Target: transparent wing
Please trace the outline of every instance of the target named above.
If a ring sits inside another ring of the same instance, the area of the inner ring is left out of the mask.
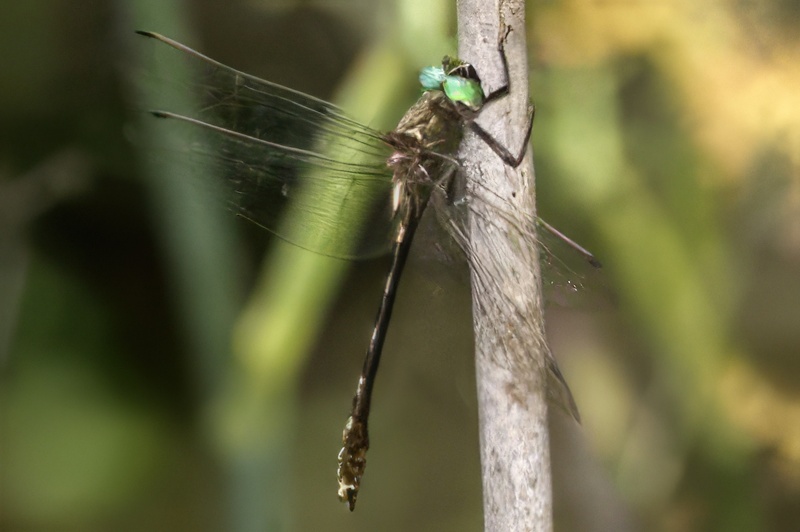
[[[530,216],[519,220],[519,215],[512,215],[511,205],[486,188],[475,191],[468,201],[465,197],[455,198],[440,188],[432,197],[438,220],[466,255],[470,265],[473,289],[483,290],[486,294],[502,294],[504,281],[495,277],[490,268],[478,261],[470,251],[470,217],[477,216],[504,232],[511,230],[513,238],[532,239],[538,247],[542,270],[544,294],[547,299],[563,304],[565,298],[583,290],[587,272],[594,274],[600,267],[600,263],[587,251],[538,217]],[[579,411],[567,383],[547,345],[546,339],[542,336],[534,339],[548,353],[545,370],[548,377],[548,396],[552,402],[562,408],[580,422]],[[493,298],[487,304],[504,309],[503,314],[522,320],[532,319],[512,301],[504,298]],[[475,202],[488,202],[491,206],[491,220],[486,219],[485,209],[474,209]],[[505,334],[497,334],[502,338]]]
[[[188,65],[190,90],[197,98],[176,104],[177,109],[158,110],[153,113],[177,140],[179,155],[186,164],[217,176],[224,186],[217,188],[231,210],[294,244],[318,253],[339,258],[356,258],[380,254],[389,248],[395,229],[391,208],[391,173],[385,163],[391,151],[381,134],[350,119],[332,104],[232,69],[160,35],[141,32],[173,48],[161,47],[168,52],[180,54]],[[293,223],[283,223],[287,208],[291,210]]]
[[[597,279],[601,274],[601,264],[591,253],[539,217],[531,215],[520,221],[518,213],[511,214],[513,207],[495,193],[483,187],[468,200],[465,191],[457,187],[463,187],[463,183],[459,183],[447,191],[440,189],[431,198],[439,223],[455,241],[462,252],[469,258],[469,216],[482,215],[480,210],[473,210],[472,205],[476,202],[489,202],[492,206],[492,213],[501,221],[514,227],[517,234],[536,241],[539,251],[540,263],[542,270],[544,296],[550,302],[568,306],[575,296],[592,289],[595,284],[603,284]],[[458,181],[463,181],[459,175]]]

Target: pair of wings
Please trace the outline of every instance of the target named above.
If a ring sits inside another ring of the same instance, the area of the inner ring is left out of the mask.
[[[138,32],[159,41],[159,53],[172,53],[183,68],[176,75],[186,77],[177,111],[161,110],[154,112],[173,140],[168,157],[178,150],[182,165],[191,172],[206,177],[206,185],[213,186],[230,210],[298,246],[328,256],[345,259],[365,258],[386,253],[395,239],[398,224],[392,208],[392,174],[386,163],[393,150],[386,142],[383,134],[355,121],[331,103],[233,69],[159,34]],[[520,231],[536,239],[542,252],[546,283],[558,287],[556,297],[579,290],[587,261],[594,266],[592,255],[540,219],[532,216]],[[441,223],[462,249],[468,250],[467,223],[470,205],[438,192],[431,200]]]
[[[354,259],[380,255],[389,250],[398,227],[391,207],[392,173],[386,163],[392,151],[382,134],[349,118],[333,104],[230,68],[163,36],[140,32],[161,42],[159,53],[178,53],[187,78],[185,95],[176,113],[173,109],[153,111],[174,141],[170,148],[190,170],[224,186],[215,188],[230,210],[300,247],[335,258]]]

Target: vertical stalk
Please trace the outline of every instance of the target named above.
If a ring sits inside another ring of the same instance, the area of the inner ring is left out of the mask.
[[[524,225],[535,216],[534,172],[531,153],[516,169],[506,165],[485,143],[470,133],[465,138],[460,155],[466,174],[472,209],[470,244],[476,353],[476,370],[479,406],[485,531],[552,531],[552,499],[546,394],[548,350],[545,340],[537,247],[530,235],[533,229]],[[460,57],[476,66],[488,93],[508,82],[511,94],[484,108],[478,123],[513,153],[522,149],[529,118],[524,2],[520,0],[460,0],[458,9]],[[498,44],[502,37],[509,68],[509,79],[505,80]],[[503,208],[503,216],[497,216],[498,208]],[[481,190],[492,190],[490,197]]]

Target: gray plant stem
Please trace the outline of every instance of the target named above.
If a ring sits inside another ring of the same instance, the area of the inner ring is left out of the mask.
[[[552,531],[552,496],[546,394],[548,349],[545,341],[538,252],[531,225],[535,211],[534,174],[531,150],[517,168],[508,167],[483,141],[469,133],[462,144],[460,156],[466,174],[471,212],[470,254],[476,351],[476,371],[478,395],[485,531]],[[474,65],[488,93],[508,82],[510,95],[487,105],[477,122],[513,153],[521,151],[530,116],[529,109],[524,0],[460,0],[458,9],[459,57]],[[509,80],[505,79],[498,43],[502,36],[509,67]]]

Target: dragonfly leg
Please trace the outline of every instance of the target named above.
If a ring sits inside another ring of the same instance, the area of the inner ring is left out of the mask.
[[[506,164],[513,168],[519,167],[526,153],[532,131],[534,115],[535,115],[535,108],[532,104],[529,109],[530,118],[526,134],[520,152],[515,155],[510,152],[507,148],[488,133],[485,129],[475,122],[469,123],[469,128],[483,140]]]
[[[507,27],[505,32],[501,36],[498,41],[498,51],[502,62],[505,79],[505,85],[495,90],[486,96],[484,100],[484,105],[508,95],[510,91],[510,78],[508,62],[504,47],[504,41],[510,31],[510,27]]]
[[[453,204],[456,195],[455,188],[457,184],[455,177],[457,175],[456,170],[457,166],[452,166],[446,170],[440,178],[435,180],[434,185],[440,189],[444,194],[447,204]]]
[[[529,107],[529,123],[523,144],[519,153],[514,155],[504,146],[473,120],[469,124],[470,129],[480,137],[505,163],[513,168],[519,167],[525,155],[532,131],[533,123],[535,112],[535,106],[531,104]],[[504,47],[504,42],[510,30],[510,26],[500,38],[498,44],[498,51],[502,62],[504,75],[506,80],[505,85],[487,95],[484,101],[484,106],[508,95],[510,91],[510,78],[508,62]]]

